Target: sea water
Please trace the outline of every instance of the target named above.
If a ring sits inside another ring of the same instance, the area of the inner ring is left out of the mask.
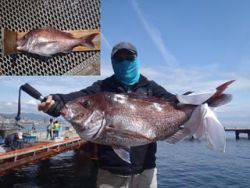
[[[234,134],[227,134],[227,148],[225,153],[218,153],[207,149],[205,141],[192,141],[186,140],[173,145],[163,142],[158,142],[157,160],[158,174],[158,187],[162,188],[165,187],[224,187],[249,187],[250,183],[250,142],[248,139],[244,138],[237,141],[235,139]],[[85,187],[94,187],[96,179],[97,168],[97,164],[89,160],[83,152],[70,151],[70,152],[63,153],[46,160],[16,170],[4,176],[0,177],[0,187]]]

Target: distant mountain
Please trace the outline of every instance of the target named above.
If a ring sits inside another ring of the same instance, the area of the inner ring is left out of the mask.
[[[44,114],[40,113],[42,114],[32,113],[22,113],[21,115],[21,119],[30,119],[38,121],[41,120],[48,119],[51,117],[48,115]],[[2,118],[9,119],[15,119],[16,115],[16,114],[13,113],[11,114],[0,113],[0,115]]]

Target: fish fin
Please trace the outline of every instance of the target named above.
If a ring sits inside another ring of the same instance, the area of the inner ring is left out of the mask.
[[[175,102],[175,98],[171,98],[173,97],[167,99],[154,97],[152,96],[148,96],[145,94],[140,94],[132,92],[125,95],[129,96],[132,99],[140,99],[144,101],[157,103],[162,104],[164,104],[166,102]]]
[[[198,130],[202,120],[203,119],[197,117],[201,117],[203,113],[202,108],[204,107],[200,106],[197,106],[192,113],[192,114],[188,121],[183,124],[177,132],[165,140],[168,142],[173,144],[175,143],[182,140],[186,137],[190,135],[194,135],[197,131]]]
[[[231,101],[232,97],[232,95],[222,93],[228,88],[228,86],[232,84],[235,80],[231,80],[231,81],[226,82],[222,84],[216,88],[216,92],[214,93],[212,97],[211,97],[206,101],[204,102],[206,103],[210,106],[212,107],[216,107],[222,105],[223,105]]]
[[[94,33],[89,35],[85,38],[86,37],[82,38],[80,39],[82,39],[81,44],[81,45],[85,46],[89,48],[95,48],[95,46],[93,42],[93,40],[98,34],[99,33]]]
[[[174,134],[165,140],[167,142],[171,144],[174,144],[182,140],[187,136],[190,135],[190,131],[189,130],[184,128],[185,129],[182,129],[178,131]]]
[[[230,94],[221,94],[220,96],[208,101],[208,105],[211,107],[216,107],[227,104],[228,103],[232,100],[232,95]]]
[[[72,50],[69,50],[67,51],[62,52],[60,53],[67,54],[69,53],[72,52]]]
[[[74,38],[73,34],[67,32],[60,31],[60,34],[62,32],[64,35],[70,38]]]
[[[52,41],[48,42],[40,42],[36,44],[36,46],[43,47],[48,46],[46,45],[50,46],[57,45],[58,47],[58,42],[56,41]]]
[[[39,49],[46,49],[46,51],[43,51],[41,50],[39,54],[40,55],[44,56],[49,57],[53,54],[54,54],[58,53],[60,48],[57,41],[52,41],[50,42],[45,42],[37,43],[35,46],[35,48]]]
[[[228,86],[232,84],[235,80],[231,80],[231,81],[226,82],[222,84],[216,88],[217,92],[216,94],[219,95],[217,94],[222,94]]]
[[[126,136],[127,137],[133,137],[139,139],[144,139],[150,142],[154,142],[154,139],[152,139],[142,134],[128,130],[124,130],[123,128],[123,130],[114,128],[112,127],[105,127],[105,131],[110,132],[112,132],[118,135],[118,134],[124,137]]]
[[[130,157],[130,148],[120,148],[112,147],[114,151],[121,159],[130,164],[131,164]]]

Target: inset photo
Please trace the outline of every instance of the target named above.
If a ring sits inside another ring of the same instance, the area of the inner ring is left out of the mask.
[[[41,76],[58,75],[100,75],[100,0],[41,0],[37,1],[27,0],[22,0],[18,1],[12,0],[1,0],[0,15],[1,19],[0,24],[1,29],[0,38],[0,75],[5,76],[33,76],[37,75]]]

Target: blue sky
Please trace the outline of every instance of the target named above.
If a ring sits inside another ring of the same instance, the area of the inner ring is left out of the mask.
[[[0,103],[0,112],[7,112],[16,111],[17,87],[27,81],[41,90],[45,95],[51,93],[65,93],[83,88],[89,85],[94,81],[108,76],[112,74],[112,69],[110,65],[110,53],[113,45],[121,41],[130,41],[137,47],[141,64],[141,72],[149,78],[164,86],[169,91],[175,93],[182,93],[188,90],[199,91],[210,91],[223,82],[234,79],[237,81],[227,90],[234,95],[233,101],[229,104],[223,107],[217,109],[217,113],[222,122],[230,126],[247,126],[250,119],[249,99],[250,89],[250,20],[249,22],[250,14],[249,9],[250,5],[250,1],[246,0],[237,1],[235,0],[187,0],[153,0],[103,0],[101,4],[101,27],[102,37],[101,52],[102,76],[78,77],[5,77],[0,79],[1,96]],[[24,111],[32,111],[36,112],[36,101],[24,95]]]

